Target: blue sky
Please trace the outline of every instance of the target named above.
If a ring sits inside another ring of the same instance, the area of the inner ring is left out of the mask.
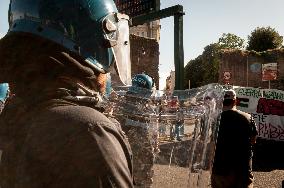
[[[233,33],[244,39],[257,27],[270,26],[278,31],[280,35],[284,36],[284,13],[283,9],[284,5],[284,0],[161,0],[161,9],[179,4],[183,5],[185,14],[184,19],[184,53],[185,65],[189,60],[194,58],[201,54],[205,46],[215,42],[221,37],[222,33]],[[161,21],[160,61],[160,89],[164,87],[166,78],[169,74],[170,70],[174,70],[174,43],[173,18],[167,18],[162,20]],[[9,0],[0,0],[0,37],[4,35],[8,29],[7,15]]]

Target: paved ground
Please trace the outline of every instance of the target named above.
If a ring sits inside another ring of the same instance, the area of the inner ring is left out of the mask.
[[[255,179],[254,188],[281,188],[282,186],[282,182],[284,179],[284,170],[272,170],[274,171],[266,172],[254,172]]]
[[[284,158],[283,154],[284,142],[279,142],[258,140],[258,144],[255,148],[255,155],[253,163],[253,172],[255,179],[254,188],[282,188],[282,182],[284,179]],[[161,165],[155,165],[154,168],[155,175],[154,176],[154,181],[153,188],[187,188],[206,187],[210,188],[210,184],[206,183],[205,185],[199,186],[193,187],[195,186],[188,187],[189,169],[175,166]]]
[[[155,165],[154,170],[155,172],[153,188],[188,188],[188,178],[189,180],[188,170],[187,168],[177,167],[170,167],[166,165]],[[282,186],[282,182],[284,179],[284,170],[273,170],[268,172],[264,172],[254,171],[253,173],[255,177],[254,188],[281,188]],[[203,187],[207,187],[210,188],[210,184],[208,183]],[[204,186],[196,186],[201,188]],[[189,187],[190,188],[196,188],[194,187]]]
[[[267,141],[263,140],[258,140],[257,144],[255,148],[255,156],[253,160],[253,167],[255,179],[255,188],[281,188],[282,186],[282,181],[284,181],[284,156],[283,152],[284,146],[284,142]]]

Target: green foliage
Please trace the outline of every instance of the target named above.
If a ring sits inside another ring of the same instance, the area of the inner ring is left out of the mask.
[[[203,66],[205,70],[203,77],[203,80],[202,85],[205,85],[210,83],[214,83],[218,82],[218,73],[219,59],[219,55],[221,51],[219,44],[215,43],[214,43],[205,47],[204,50],[202,54],[202,58]]]
[[[223,33],[219,39],[217,43],[213,43],[205,47],[203,53],[195,59],[190,61],[185,68],[185,88],[187,88],[189,79],[192,87],[199,87],[210,83],[214,83],[218,82],[219,70],[220,54],[223,49],[237,49],[242,50],[244,47],[244,40],[237,36],[233,34],[229,33]],[[266,52],[267,49],[283,48],[283,37],[278,34],[273,28],[269,27],[257,27],[251,34],[248,38],[248,45],[247,49],[252,53],[270,61],[274,61],[274,60],[270,53]]]
[[[204,49],[204,50],[202,54],[202,56],[204,60],[209,60],[211,59],[220,53],[221,48],[222,49],[218,43],[213,43],[209,45],[207,45]]]
[[[245,40],[241,38],[234,34],[228,33],[223,33],[221,37],[220,39],[219,37],[218,45],[219,45],[221,49],[243,49],[245,46],[244,41],[245,43]]]
[[[185,79],[184,83],[186,84],[185,87],[186,89],[188,86],[187,84],[189,79],[192,87],[197,87],[211,83],[215,83],[218,82],[219,68],[219,56],[222,49],[242,49],[244,46],[244,40],[237,36],[233,34],[229,33],[225,34],[223,34],[219,39],[217,43],[213,43],[205,47],[203,53],[195,59],[190,61],[186,66],[184,76],[185,74]]]
[[[269,27],[258,27],[253,31],[252,31],[250,36],[248,36],[248,45],[247,50],[253,50],[258,52],[265,51],[269,49],[274,49],[281,48],[282,46],[283,40],[283,36],[280,36],[278,32],[273,28]]]
[[[201,75],[204,75],[205,69],[203,65],[202,67],[202,56],[199,56],[193,60],[189,61],[187,65],[185,67],[185,72],[184,76],[185,80],[185,87],[183,88],[188,88],[188,80],[190,80],[191,86],[191,88],[195,88],[201,86],[203,81],[203,79]]]
[[[218,60],[220,50],[219,45],[215,43],[214,43],[205,47],[203,53],[195,59],[190,61],[185,67],[185,79],[184,83],[188,85],[188,80],[190,80],[191,86],[193,88],[208,84],[209,83],[214,83],[218,81],[218,72],[219,58]],[[189,87],[185,84],[185,88]]]

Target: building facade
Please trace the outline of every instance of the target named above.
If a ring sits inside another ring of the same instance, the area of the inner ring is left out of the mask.
[[[167,77],[166,82],[166,93],[170,94],[173,93],[175,86],[175,71],[171,71],[170,74],[171,75]]]
[[[151,39],[155,39],[158,43],[160,40],[160,31],[161,27],[160,24],[160,20],[157,20],[155,21],[136,26],[130,28],[130,33],[134,35]]]

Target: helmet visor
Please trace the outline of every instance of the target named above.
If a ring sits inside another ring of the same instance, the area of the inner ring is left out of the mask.
[[[118,25],[117,24],[118,28],[118,34],[117,38],[116,45],[112,47],[114,55],[115,61],[115,68],[119,77],[124,85],[131,85],[131,68],[130,51],[129,30],[129,24],[128,19],[126,16],[122,16],[118,13],[118,20],[119,18]]]

